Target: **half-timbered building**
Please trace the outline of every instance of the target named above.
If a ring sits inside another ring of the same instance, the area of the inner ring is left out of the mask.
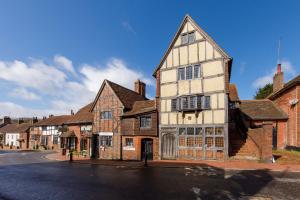
[[[124,112],[131,110],[135,101],[146,100],[145,93],[145,84],[139,81],[137,87],[136,86],[137,91],[133,91],[108,80],[104,80],[94,101],[92,105],[90,110],[93,114],[94,118],[93,123],[93,131],[94,135],[93,142],[93,156],[97,158],[104,159],[121,159],[122,152],[121,143],[121,117]]]
[[[168,49],[153,74],[157,81],[156,96],[159,107],[159,121],[160,155],[161,159],[222,159],[228,156],[228,91],[232,59],[198,24],[197,25],[190,16],[186,16],[180,26]]]

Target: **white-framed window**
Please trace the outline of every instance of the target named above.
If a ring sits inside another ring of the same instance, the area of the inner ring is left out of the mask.
[[[100,146],[109,147],[113,146],[112,145],[112,136],[107,136],[104,135],[100,136]]]
[[[110,111],[103,111],[99,114],[101,115],[101,119],[112,119],[112,112]]]
[[[151,115],[147,115],[145,116],[141,116],[140,119],[140,128],[151,128],[151,118],[152,120]]]
[[[125,138],[125,145],[128,147],[133,147],[134,146],[133,139],[134,138]]]
[[[183,66],[182,68],[178,68],[178,80],[185,80],[185,69]]]

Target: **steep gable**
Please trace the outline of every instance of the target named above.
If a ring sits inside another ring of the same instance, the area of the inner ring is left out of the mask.
[[[105,85],[109,86],[120,101],[125,108],[127,109],[131,109],[135,101],[147,100],[148,99],[139,94],[129,89],[115,83],[108,80],[104,80],[92,105],[91,106],[90,110],[91,112],[94,108],[96,104],[96,103],[100,96],[103,89],[104,89]]]
[[[159,64],[156,68],[153,74],[154,78],[156,76],[156,72],[161,68],[167,68],[179,66],[186,65],[188,64],[188,60],[193,63],[219,58],[223,58],[228,61],[227,67],[226,65],[226,69],[228,76],[228,82],[229,82],[231,70],[231,62],[232,58],[195,22],[189,15],[186,15],[179,28],[168,48],[164,55]],[[195,42],[188,44],[182,44],[182,35],[192,33],[194,32],[195,36]]]

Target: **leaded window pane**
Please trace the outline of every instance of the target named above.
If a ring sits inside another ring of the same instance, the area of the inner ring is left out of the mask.
[[[171,104],[171,109],[172,111],[176,111],[177,109],[177,99],[172,99]]]
[[[197,98],[196,96],[191,96],[190,99],[190,109],[195,109],[196,108]]]
[[[194,68],[194,78],[200,78],[200,65],[195,65]]]
[[[178,80],[185,80],[185,68],[178,68]]]
[[[207,127],[206,126],[205,131],[206,136],[211,135],[213,135],[213,127]]]
[[[193,33],[189,33],[188,36],[188,41],[189,43],[193,43],[195,40],[195,32],[191,32]]]
[[[193,147],[194,145],[194,137],[187,137],[187,146],[189,147]]]
[[[179,128],[179,135],[185,135],[186,129],[184,128]]]
[[[188,109],[188,97],[183,97],[182,100],[182,108],[184,109]]]
[[[224,147],[224,138],[222,137],[216,137],[215,140],[215,146],[218,147]]]
[[[195,135],[201,135],[202,137],[202,128],[195,128]]]
[[[197,108],[200,109],[201,107],[201,99],[202,99],[200,95],[198,96],[197,97]]]
[[[222,127],[216,127],[215,130],[215,135],[223,135],[224,133],[224,128]]]
[[[192,66],[188,66],[187,68],[186,66],[186,79],[189,80],[187,79],[192,79],[193,75],[192,77],[193,74],[192,71],[193,73]]]
[[[213,137],[206,137],[205,140],[206,147],[212,147],[213,145]]]
[[[187,135],[194,135],[194,128],[192,127],[188,127],[187,130]]]
[[[188,34],[185,34],[181,36],[181,44],[183,44],[183,45],[188,43]]]

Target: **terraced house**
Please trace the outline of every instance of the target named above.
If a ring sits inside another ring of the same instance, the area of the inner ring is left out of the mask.
[[[94,116],[93,123],[93,157],[104,159],[122,159],[122,149],[121,120],[121,116],[126,112],[131,110],[135,101],[140,101],[147,100],[145,96],[144,90],[139,88],[146,86],[143,82],[138,82],[139,86],[137,91],[133,91],[108,80],[104,80],[92,105],[90,109]],[[132,146],[134,141],[132,140],[128,141],[128,146]]]
[[[153,75],[156,79],[157,85],[156,98],[159,105],[159,119],[160,159],[222,159],[227,157],[228,153],[228,92],[232,59],[203,29],[198,26],[190,16],[186,16],[180,26],[176,34],[161,61],[155,70]]]

